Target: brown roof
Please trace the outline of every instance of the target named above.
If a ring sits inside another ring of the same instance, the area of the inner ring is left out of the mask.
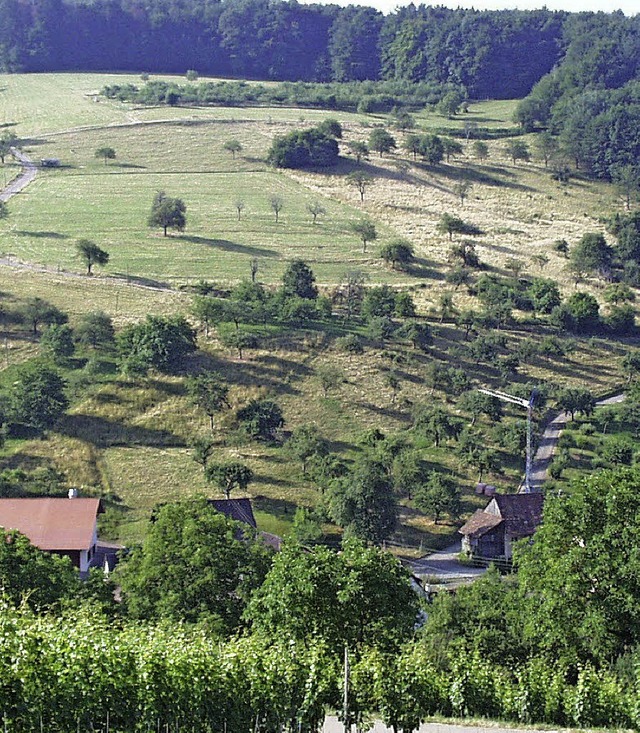
[[[246,498],[242,499],[229,499],[219,500],[213,499],[208,501],[217,511],[223,513],[230,519],[248,524],[253,528],[257,530],[257,524],[254,516],[250,499]]]
[[[507,533],[514,537],[525,537],[533,535],[542,521],[544,496],[540,493],[526,493],[528,494],[496,495],[493,500],[497,505],[501,516],[505,521]]]
[[[483,535],[503,522],[503,519],[499,516],[488,513],[482,510],[477,510],[470,519],[459,529],[459,533],[474,539]]]
[[[43,550],[53,551],[88,550],[93,543],[97,514],[103,511],[99,499],[85,498],[20,498],[16,499],[0,499],[0,527],[17,530],[28,538],[33,545]]]

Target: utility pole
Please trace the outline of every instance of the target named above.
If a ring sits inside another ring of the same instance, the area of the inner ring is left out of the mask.
[[[532,489],[531,484],[532,454],[532,427],[533,409],[535,398],[535,390],[532,391],[529,400],[498,391],[486,389],[479,389],[478,391],[503,401],[512,403],[527,409],[527,431],[526,454],[526,461],[524,487],[523,493],[531,493]]]
[[[343,699],[343,720],[345,733],[350,733],[351,727],[349,717],[348,699],[349,677],[349,667],[348,648],[345,644],[344,651],[344,676]]]

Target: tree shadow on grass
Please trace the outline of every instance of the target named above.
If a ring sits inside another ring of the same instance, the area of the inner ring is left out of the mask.
[[[58,232],[50,231],[38,231],[19,230],[15,231],[16,236],[21,236],[42,239],[48,238],[49,239],[58,239],[65,240],[70,238],[69,235],[63,234]]]
[[[238,254],[243,254],[254,257],[278,257],[278,253],[269,249],[247,245],[244,245],[226,240],[210,238],[192,235],[181,235],[174,238],[183,241],[213,247],[221,250]]]
[[[252,500],[253,506],[255,510],[267,513],[275,516],[285,518],[292,518],[298,506],[290,501],[269,498],[262,495],[257,495]]]
[[[62,417],[56,427],[56,431],[65,436],[89,442],[100,448],[113,447],[129,447],[135,445],[171,447],[184,447],[184,440],[168,431],[151,429],[138,426],[130,426],[123,423],[92,415],[80,414],[70,414]]]
[[[112,165],[109,167],[124,169],[147,169],[147,166],[137,164],[129,163],[117,163]]]

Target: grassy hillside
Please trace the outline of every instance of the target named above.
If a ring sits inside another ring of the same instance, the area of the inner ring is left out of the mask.
[[[599,218],[621,208],[610,187],[577,178],[562,186],[553,180],[541,162],[512,164],[504,151],[507,138],[489,139],[489,158],[482,163],[473,157],[470,143],[464,143],[464,154],[434,168],[413,160],[400,146],[406,133],[393,130],[399,149],[383,157],[375,153],[362,166],[374,179],[363,200],[345,178],[357,166],[346,154],[349,141],[366,140],[374,127],[389,120],[376,116],[280,109],[172,108],[136,109],[132,105],[106,101],[91,94],[115,79],[104,75],[41,75],[3,77],[0,112],[32,158],[59,157],[62,168],[42,171],[32,186],[9,203],[10,217],[1,222],[0,290],[7,306],[16,307],[37,294],[69,312],[73,326],[84,311],[104,309],[119,327],[148,313],[186,312],[191,297],[176,288],[204,279],[226,287],[248,277],[250,261],[257,257],[259,280],[270,286],[278,283],[289,259],[304,258],[313,268],[324,293],[330,294],[348,270],[360,269],[371,284],[385,282],[410,289],[421,318],[427,318],[435,333],[435,344],[425,354],[412,349],[407,342],[381,343],[367,337],[361,326],[317,325],[293,332],[278,328],[262,332],[260,347],[240,357],[201,333],[198,355],[176,376],[126,380],[114,373],[97,379],[81,370],[68,372],[74,403],[69,413],[45,440],[10,441],[4,449],[0,467],[51,466],[62,471],[68,484],[108,493],[114,500],[106,531],[128,541],[141,537],[145,519],[156,502],[210,489],[187,446],[195,435],[207,433],[206,418],[188,400],[184,376],[201,369],[219,370],[231,386],[231,402],[234,407],[254,396],[275,397],[284,410],[287,432],[302,424],[317,424],[335,452],[352,461],[361,452],[360,433],[375,426],[391,434],[410,426],[412,406],[420,400],[443,404],[452,414],[462,414],[454,397],[436,389],[428,381],[433,363],[464,369],[474,383],[505,387],[497,362],[479,363],[466,352],[465,334],[440,313],[440,296],[452,296],[454,311],[475,305],[477,298],[445,282],[451,241],[435,229],[446,211],[478,227],[482,234],[472,237],[480,260],[494,273],[505,274],[509,258],[523,261],[524,273],[558,279],[565,295],[576,289],[564,268],[567,260],[552,249],[556,239],[573,243],[585,232],[603,230]],[[282,533],[289,526],[297,505],[315,506],[321,493],[281,448],[242,441],[229,414],[216,429],[216,456],[243,460],[257,476],[250,486],[263,528]],[[626,347],[603,339],[577,338],[562,357],[534,357],[519,365],[517,383],[528,379],[583,385],[600,392],[620,382],[619,364]],[[337,117],[345,129],[341,147],[344,158],[328,173],[282,172],[268,168],[263,161],[273,137],[326,117]],[[450,121],[430,112],[416,116],[425,130],[460,129],[466,121],[496,130],[511,128],[512,102],[473,104],[468,114]],[[471,493],[477,476],[474,467],[462,464],[451,445],[415,444],[429,465],[448,468],[465,492],[464,511],[482,502]],[[146,223],[153,195],[159,188],[187,203],[187,231],[165,237]],[[446,542],[455,531],[455,524],[434,524],[403,499],[403,527],[395,539],[426,546]],[[414,266],[405,272],[389,269],[377,255],[378,246],[399,235],[410,239],[418,256]],[[14,325],[6,330],[4,365],[12,366],[38,352],[37,339]],[[538,339],[550,330],[529,314],[505,332],[501,356],[516,351],[526,339]],[[112,255],[108,266],[89,279],[74,250],[79,237],[92,239]],[[489,477],[504,488],[516,488],[522,462],[501,450],[503,468]],[[365,253],[349,225],[365,215],[375,220],[379,238]],[[338,366],[345,378],[339,389],[324,397],[319,381],[318,368],[327,364]],[[334,340],[351,328],[366,337],[363,355],[346,356]],[[244,148],[235,159],[221,148],[228,139],[238,139]],[[306,205],[318,201],[327,211],[314,226]],[[277,225],[268,198],[277,193],[285,204]],[[455,184],[465,179],[473,185],[464,203],[455,194]],[[105,144],[117,150],[107,165],[93,153]],[[400,379],[397,396],[389,386],[389,372]],[[600,293],[594,281],[581,284],[580,288]],[[490,423],[483,417],[478,426],[489,435]],[[8,160],[5,171],[8,178],[16,171]],[[244,203],[239,220],[235,204]]]

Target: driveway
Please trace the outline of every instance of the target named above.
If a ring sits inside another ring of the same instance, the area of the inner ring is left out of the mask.
[[[558,440],[569,419],[569,414],[565,412],[560,412],[548,423],[542,435],[532,463],[532,470],[530,478],[531,487],[533,491],[540,491],[548,476],[548,469],[553,459]],[[597,402],[595,407],[600,407],[619,403],[624,400],[625,395],[621,393]]]
[[[469,567],[459,562],[458,557],[461,551],[461,541],[459,541],[444,550],[434,552],[408,564],[410,571],[422,580],[428,579],[429,584],[445,585],[452,587],[469,583],[485,572],[486,568]]]
[[[4,202],[8,201],[11,197],[20,192],[35,179],[38,169],[37,165],[21,151],[15,148],[11,148],[11,153],[16,160],[22,165],[22,173],[10,182],[0,193],[0,201]]]

